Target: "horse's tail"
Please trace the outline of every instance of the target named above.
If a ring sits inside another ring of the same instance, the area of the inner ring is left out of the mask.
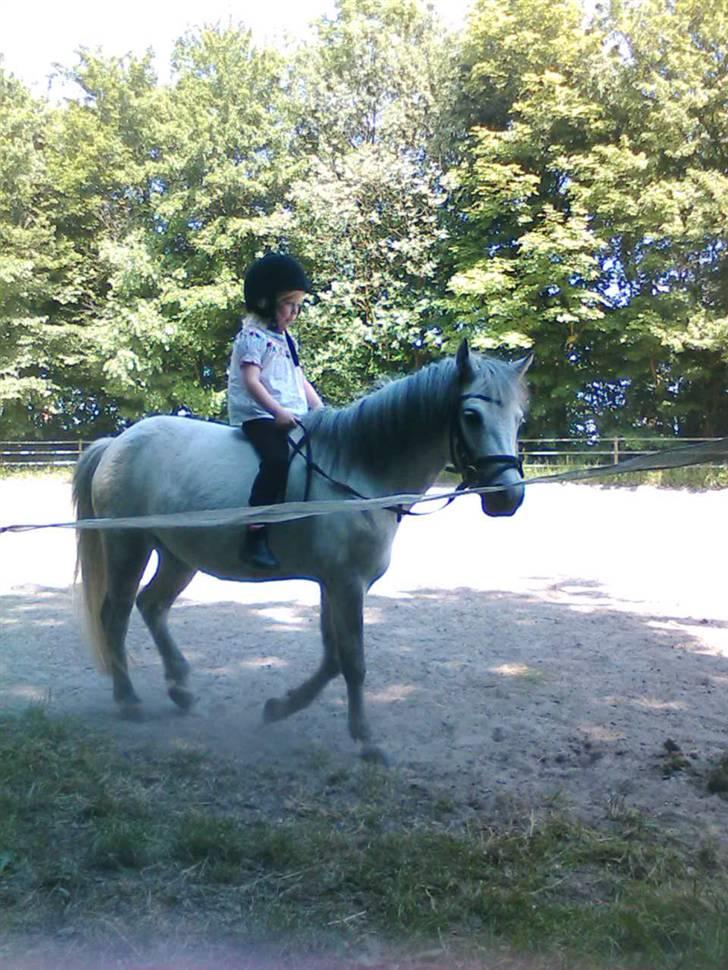
[[[83,608],[87,632],[93,655],[99,668],[107,674],[112,672],[107,640],[101,622],[101,610],[107,590],[107,572],[103,533],[98,529],[77,529],[77,554],[74,581],[78,581],[79,572],[81,577]],[[96,441],[81,455],[75,467],[72,486],[72,494],[77,520],[93,518],[95,514],[91,497],[92,480],[102,456],[112,439],[104,438]]]

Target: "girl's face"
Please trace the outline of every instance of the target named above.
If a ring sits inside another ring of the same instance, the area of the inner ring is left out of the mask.
[[[276,302],[275,324],[278,331],[283,331],[296,319],[300,311],[305,294],[304,290],[296,290],[280,294]]]

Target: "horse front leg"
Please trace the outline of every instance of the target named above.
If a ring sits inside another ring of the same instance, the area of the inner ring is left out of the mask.
[[[363,587],[351,584],[325,588],[321,586],[321,628],[324,652],[320,666],[313,676],[282,698],[273,698],[267,701],[264,708],[264,721],[269,722],[280,720],[309,705],[329,681],[342,671],[347,686],[349,730],[352,738],[362,744],[361,755],[366,760],[386,763],[386,756],[371,740],[371,733],[364,708],[363,690],[365,675],[363,643]]]
[[[383,751],[372,742],[370,729],[364,706],[364,684],[366,672],[363,637],[363,605],[364,591],[361,585],[352,585],[337,590],[332,600],[332,606],[340,664],[346,684],[348,700],[348,722],[351,737],[362,744],[361,755],[364,760],[386,764],[387,758]]]
[[[323,654],[321,662],[316,672],[298,687],[288,691],[284,698],[270,698],[264,706],[263,718],[266,723],[279,721],[308,706],[328,683],[341,672],[337,647],[333,613],[329,596],[324,586],[321,585],[320,624],[323,647]]]

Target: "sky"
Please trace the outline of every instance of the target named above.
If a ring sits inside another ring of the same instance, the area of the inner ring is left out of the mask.
[[[68,67],[76,62],[75,52],[81,47],[100,48],[107,55],[141,54],[150,46],[157,56],[157,70],[161,80],[165,78],[174,41],[189,29],[207,24],[245,24],[259,43],[282,40],[285,34],[301,34],[312,20],[335,13],[335,0],[173,0],[169,4],[161,0],[20,0],[0,0],[0,52],[4,68],[28,85],[36,95],[58,96],[63,88],[59,81],[48,83],[55,62]],[[461,27],[470,0],[432,0],[432,4],[444,22],[451,27]]]

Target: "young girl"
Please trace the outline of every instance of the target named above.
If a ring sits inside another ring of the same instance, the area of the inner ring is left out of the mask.
[[[251,489],[250,506],[275,504],[283,500],[288,466],[288,432],[296,425],[296,419],[311,409],[323,406],[319,396],[304,376],[298,360],[297,350],[287,328],[297,318],[305,294],[311,291],[311,285],[301,265],[290,256],[270,252],[250,265],[244,280],[244,296],[248,313],[234,342],[228,374],[228,407],[230,423],[241,427],[261,458],[260,469]],[[255,523],[247,528],[241,553],[245,559],[258,568],[267,570],[276,568],[278,563],[268,547],[266,527]]]

